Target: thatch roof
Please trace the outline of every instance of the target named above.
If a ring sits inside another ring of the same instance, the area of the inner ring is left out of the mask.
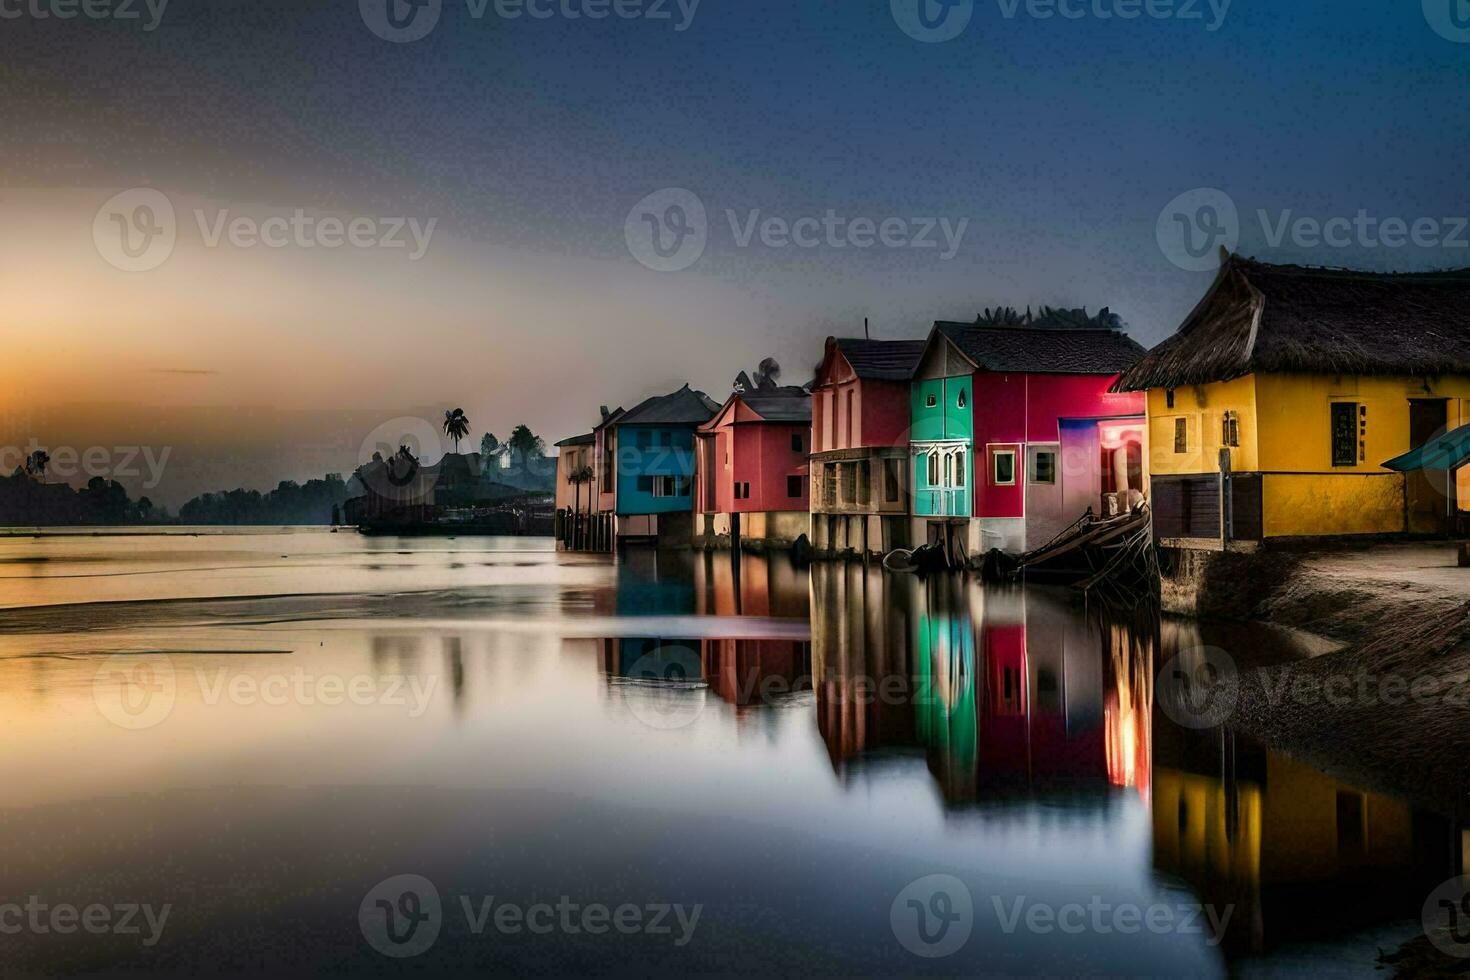
[[[1470,270],[1414,274],[1388,274],[1268,264],[1229,254],[1209,291],[1174,335],[1158,345],[1120,378],[1113,390],[1131,391],[1224,381],[1259,372],[1376,375],[1435,375],[1470,372]]]

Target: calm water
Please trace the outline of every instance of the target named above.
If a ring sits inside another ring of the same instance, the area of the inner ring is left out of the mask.
[[[1326,963],[1372,972],[1371,930],[1406,939],[1427,887],[1450,874],[1449,825],[1402,802],[1359,790],[1227,732],[1180,729],[1153,708],[1153,673],[1174,650],[1213,640],[1190,624],[1116,625],[1072,607],[1066,594],[905,577],[851,567],[798,570],[783,558],[559,556],[539,539],[395,540],[303,530],[287,533],[0,538],[0,930],[6,903],[45,903],[39,922],[0,936],[5,972],[446,973],[1079,973],[1204,975]],[[135,904],[137,932],[52,928],[52,907],[102,905],[112,924]],[[1248,644],[1264,660],[1295,655],[1256,636]]]

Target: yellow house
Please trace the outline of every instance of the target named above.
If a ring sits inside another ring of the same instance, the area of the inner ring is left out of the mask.
[[[1460,510],[1470,507],[1470,469],[1460,469],[1458,482],[1443,471],[1394,472],[1382,464],[1470,420],[1470,270],[1427,274],[1382,274],[1265,264],[1225,253],[1219,275],[1178,331],[1120,377],[1116,391],[1147,391],[1148,453],[1155,535],[1164,542],[1222,542],[1247,548],[1266,539],[1355,534],[1446,533]]]

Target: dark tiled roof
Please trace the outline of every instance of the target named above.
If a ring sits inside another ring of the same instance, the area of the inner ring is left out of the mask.
[[[589,432],[584,434],[571,437],[559,441],[554,444],[557,447],[566,447],[592,444],[595,439],[594,433]]]
[[[889,341],[854,338],[838,338],[835,343],[858,377],[880,380],[907,380],[911,377],[926,346],[926,340]]]
[[[940,321],[935,327],[982,369],[1000,372],[1083,374],[1111,374],[1126,370],[1145,354],[1145,350],[1125,333],[1117,330],[1063,326],[990,326]]]
[[[1221,382],[1256,372],[1297,372],[1327,374],[1406,375],[1470,374],[1470,270],[1420,274],[1386,274],[1269,264],[1229,255],[1209,292],[1174,335],[1157,346],[1117,382],[1119,391]]]
[[[811,422],[812,416],[811,396],[806,390],[798,387],[784,387],[775,389],[761,389],[741,393],[740,397],[750,409],[767,421]]]
[[[675,392],[647,399],[625,413],[612,424],[619,426],[630,424],[644,425],[667,424],[702,424],[710,419],[722,407],[701,391],[693,390],[686,384]]]

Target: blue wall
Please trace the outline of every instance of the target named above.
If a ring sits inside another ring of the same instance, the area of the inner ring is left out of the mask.
[[[692,511],[695,464],[693,426],[648,426],[629,425],[617,427],[617,513],[624,515],[654,514]],[[673,496],[653,496],[652,479],[661,476],[681,477],[683,493]]]

